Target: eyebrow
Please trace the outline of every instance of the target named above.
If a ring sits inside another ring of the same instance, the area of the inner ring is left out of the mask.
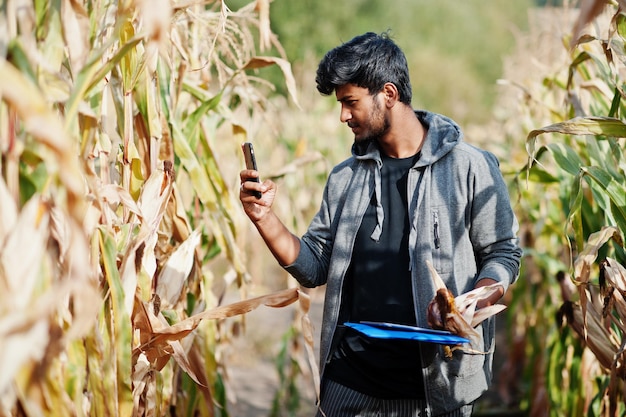
[[[355,100],[355,99],[354,95],[350,94],[347,94],[347,95],[340,97],[337,98],[338,103],[339,102],[343,102],[351,100]]]

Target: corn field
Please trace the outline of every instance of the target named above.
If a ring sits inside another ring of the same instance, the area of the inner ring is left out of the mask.
[[[571,30],[560,40],[565,63],[554,71],[544,73],[539,83],[516,83],[518,103],[515,116],[517,133],[525,131],[529,160],[512,182],[512,189],[516,189],[517,210],[521,223],[526,256],[523,276],[512,290],[509,319],[513,337],[507,371],[513,370],[516,361],[525,363],[517,376],[526,388],[520,405],[531,416],[622,416],[626,414],[626,254],[624,243],[626,228],[626,136],[624,84],[626,80],[626,17],[617,6],[603,1],[583,1],[575,19],[569,21]]]
[[[254,75],[257,69],[273,64],[282,70],[287,88],[296,104],[295,86],[289,63],[281,56],[263,56],[262,51],[281,49],[269,28],[269,1],[261,0],[233,12],[221,1],[127,0],[123,1],[11,0],[1,1],[0,124],[2,150],[0,196],[0,416],[99,416],[228,415],[221,357],[229,335],[218,319],[242,315],[261,305],[280,307],[300,301],[307,347],[312,347],[306,313],[308,297],[294,288],[225,305],[221,302],[226,288],[234,284],[245,298],[248,277],[241,238],[242,215],[221,164],[241,165],[239,145],[248,133],[242,118],[262,112],[271,85]],[[217,138],[218,128],[231,133],[224,138]],[[223,258],[219,271],[210,261]]]
[[[238,145],[252,137],[264,143],[257,153],[281,167],[265,174],[288,188],[279,206],[291,225],[300,230],[314,212],[328,166],[322,155],[307,148],[347,151],[350,144],[327,141],[327,124],[338,125],[335,113],[308,108],[309,126],[320,137],[318,144],[302,139],[289,143],[266,132],[282,120],[301,121],[304,116],[289,109],[299,107],[294,74],[269,24],[270,0],[257,0],[233,12],[223,0],[93,0],[0,0],[0,173],[0,416],[227,416],[228,374],[224,359],[237,326],[227,326],[224,318],[240,317],[262,305],[279,308],[298,302],[298,314],[280,359],[316,376],[308,295],[287,283],[286,289],[260,295],[250,292],[250,259],[261,255],[246,249],[249,224],[239,208],[236,172],[244,165]],[[507,347],[506,379],[498,389],[514,391],[513,405],[531,417],[626,416],[626,249],[626,141],[626,18],[623,1],[583,0],[559,46],[563,63],[544,56],[540,80],[508,79],[506,125],[502,129],[511,159],[504,161],[526,253],[521,276],[507,296]],[[274,86],[265,80],[260,69],[270,66],[280,69],[288,96],[280,101],[281,115],[267,115]],[[234,286],[242,300],[227,304],[224,293]],[[299,168],[312,162],[319,165],[303,174]],[[528,62],[537,49],[523,54]],[[298,404],[284,405],[293,413]]]

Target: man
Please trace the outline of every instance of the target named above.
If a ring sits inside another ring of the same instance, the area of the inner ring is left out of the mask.
[[[369,338],[342,324],[347,322],[380,321],[427,327],[427,306],[436,293],[426,261],[432,263],[452,294],[458,295],[484,285],[499,284],[499,293],[481,302],[483,307],[497,301],[518,276],[521,254],[516,235],[517,224],[495,156],[464,143],[460,128],[449,118],[424,111],[414,111],[411,106],[412,94],[405,55],[386,34],[365,33],[328,52],[319,65],[316,78],[318,91],[326,96],[334,92],[341,106],[340,120],[353,130],[352,156],[335,167],[329,175],[320,208],[302,239],[291,233],[271,210],[277,187],[272,181],[246,182],[247,178],[258,178],[258,171],[242,170],[240,198],[245,211],[279,263],[306,288],[327,284],[320,347],[321,396],[317,416],[336,417],[361,416],[471,416],[473,402],[487,389],[490,382],[494,337],[494,320],[487,320],[476,328],[484,343],[472,354],[458,350],[447,358],[441,345],[413,341]],[[250,194],[253,190],[263,192],[260,200]]]

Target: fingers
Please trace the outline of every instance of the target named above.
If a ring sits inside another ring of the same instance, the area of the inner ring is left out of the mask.
[[[270,180],[266,179],[262,184],[260,181],[258,171],[245,169],[240,172],[240,199],[247,202],[254,201],[246,198],[249,196],[253,196],[259,201],[267,191],[274,189],[275,187],[274,183]],[[271,200],[269,200],[269,201],[271,205]],[[260,201],[255,202],[260,203]]]
[[[240,171],[240,180],[242,183],[249,179],[258,179],[259,175],[258,171],[254,170],[246,170],[248,169]]]
[[[258,186],[260,182],[247,180],[242,180],[240,187],[240,197],[246,196],[248,195],[252,195],[258,199],[262,198],[263,185]],[[261,190],[257,189],[261,187]]]
[[[248,169],[240,171],[240,198],[244,197],[244,195],[249,195],[256,194],[257,197],[260,198],[258,195],[259,191],[256,191],[248,187],[247,184],[249,182],[259,182],[258,172],[254,170],[249,170]]]

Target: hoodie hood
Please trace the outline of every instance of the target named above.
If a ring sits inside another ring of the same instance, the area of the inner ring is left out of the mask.
[[[427,130],[427,134],[421,149],[421,156],[412,169],[429,166],[446,155],[449,152],[458,144],[463,141],[463,135],[459,126],[451,119],[443,115],[421,110],[416,110],[415,114]],[[357,160],[364,161],[370,160],[374,162],[377,169],[374,170],[374,187],[376,202],[376,209],[377,225],[370,237],[374,240],[378,241],[382,232],[382,228],[384,217],[384,213],[381,201],[381,174],[382,160],[378,143],[375,139],[366,141],[355,142],[352,147],[352,154]]]
[[[439,114],[421,110],[416,110],[415,114],[427,130],[427,134],[421,150],[421,157],[415,167],[429,165],[441,158],[451,150],[454,146],[463,141],[463,134],[459,126],[451,119],[445,116]],[[354,157],[361,160],[373,159],[382,164],[380,154],[380,149],[376,140],[369,140],[354,143],[351,150]]]

